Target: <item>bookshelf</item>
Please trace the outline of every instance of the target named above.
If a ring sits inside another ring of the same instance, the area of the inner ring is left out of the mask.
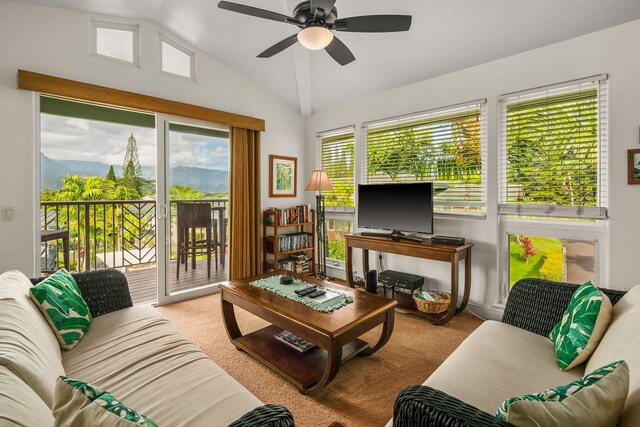
[[[302,205],[284,209],[268,209],[263,212],[263,272],[280,271],[291,271],[316,276],[316,266],[314,254],[314,249],[316,224],[315,211],[306,205]]]

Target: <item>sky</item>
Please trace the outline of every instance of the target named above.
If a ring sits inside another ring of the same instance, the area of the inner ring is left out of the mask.
[[[122,165],[128,139],[132,132],[136,140],[140,163],[144,166],[156,166],[156,136],[155,129],[65,117],[46,114],[41,114],[41,133],[42,153],[51,159],[60,160],[73,160],[96,161],[109,165]],[[210,169],[228,170],[229,155],[228,140],[224,139],[176,132],[172,131],[170,137],[170,167],[186,166]]]

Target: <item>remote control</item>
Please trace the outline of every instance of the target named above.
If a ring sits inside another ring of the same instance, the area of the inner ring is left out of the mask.
[[[316,291],[316,286],[314,285],[310,286],[308,286],[299,290],[293,291],[299,296],[304,296],[312,293]]]
[[[314,292],[311,293],[307,295],[310,298],[315,298],[323,295],[327,293],[325,292],[327,291],[319,289]]]
[[[294,290],[294,293],[299,294],[299,293],[307,290],[308,289],[315,289],[316,287],[316,285],[308,284],[303,288],[302,288]]]
[[[302,292],[298,293],[298,296],[306,296],[316,292],[316,288],[314,287],[312,288],[304,289]]]

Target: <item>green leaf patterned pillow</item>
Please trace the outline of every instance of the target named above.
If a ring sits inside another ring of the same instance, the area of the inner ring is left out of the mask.
[[[81,380],[74,379],[61,375],[57,380],[53,413],[56,419],[56,425],[84,425],[137,426],[158,427],[154,421],[127,406],[111,394],[100,387]],[[64,419],[64,423],[59,422]]]
[[[571,299],[567,309],[564,313],[562,319],[555,326],[551,332],[550,337],[554,343],[558,365],[561,370],[568,370],[586,361],[597,346],[611,320],[612,312],[612,305],[608,297],[590,282],[586,282],[577,289]]]
[[[61,269],[30,289],[30,296],[48,323],[62,348],[70,350],[79,342],[88,329],[93,319],[86,301],[82,297],[78,286],[73,277],[66,270]]]
[[[496,417],[515,426],[565,426],[574,425],[584,427],[590,427],[615,426],[624,407],[629,390],[629,368],[625,361],[616,361],[598,369],[582,378],[565,385],[552,388],[540,393],[523,395],[510,398],[503,402],[496,413]]]

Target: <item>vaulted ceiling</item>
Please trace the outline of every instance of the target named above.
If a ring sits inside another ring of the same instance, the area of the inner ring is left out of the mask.
[[[269,59],[256,58],[257,53],[297,31],[296,26],[247,16],[219,9],[215,0],[18,0],[24,2],[118,16],[153,20],[266,88],[307,115],[347,100],[433,77],[600,30],[640,18],[640,0],[393,0],[337,0],[338,17],[344,17],[373,14],[406,14],[414,16],[410,32],[376,34],[338,32],[338,37],[350,48],[357,60],[341,67],[323,51],[309,51],[298,44]],[[270,10],[290,16],[298,0],[233,0],[239,3]]]

